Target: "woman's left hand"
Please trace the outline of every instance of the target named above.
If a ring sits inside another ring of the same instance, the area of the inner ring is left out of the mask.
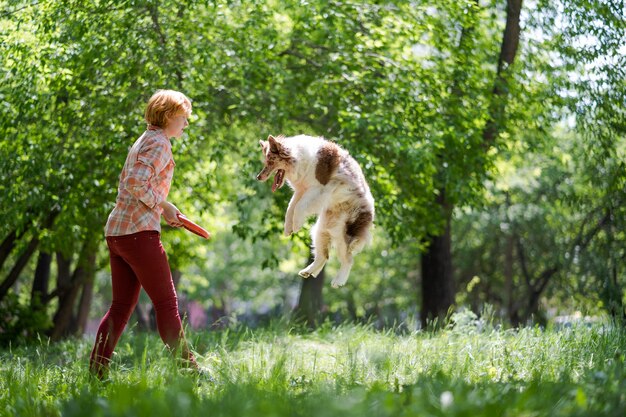
[[[178,215],[180,212],[176,206],[164,200],[160,205],[163,210],[162,214],[166,221],[169,226],[176,227],[180,227],[184,224],[178,219]]]

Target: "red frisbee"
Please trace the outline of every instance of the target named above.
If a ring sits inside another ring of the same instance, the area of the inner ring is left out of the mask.
[[[191,232],[196,234],[206,239],[210,238],[209,232],[197,224],[190,220],[184,215],[180,212],[177,216],[179,220],[183,223],[183,227]]]

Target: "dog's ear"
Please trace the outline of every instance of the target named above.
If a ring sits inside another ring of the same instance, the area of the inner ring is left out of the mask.
[[[279,153],[279,152],[281,148],[281,144],[271,135],[269,135],[268,138],[269,145],[270,147],[270,151],[274,153]]]
[[[268,142],[267,141],[259,140],[259,143],[262,148],[264,154],[266,152],[268,146]]]

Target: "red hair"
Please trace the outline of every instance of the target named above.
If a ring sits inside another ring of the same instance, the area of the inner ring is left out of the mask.
[[[180,92],[172,90],[158,90],[148,101],[145,112],[145,119],[148,124],[161,128],[165,128],[171,118],[184,114],[188,117],[190,116],[192,107],[190,99]]]

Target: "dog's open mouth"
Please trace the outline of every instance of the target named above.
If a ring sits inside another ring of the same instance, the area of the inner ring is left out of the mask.
[[[282,169],[278,169],[275,175],[274,180],[272,187],[272,192],[274,192],[278,189],[283,186],[285,178],[284,179],[285,171]]]

